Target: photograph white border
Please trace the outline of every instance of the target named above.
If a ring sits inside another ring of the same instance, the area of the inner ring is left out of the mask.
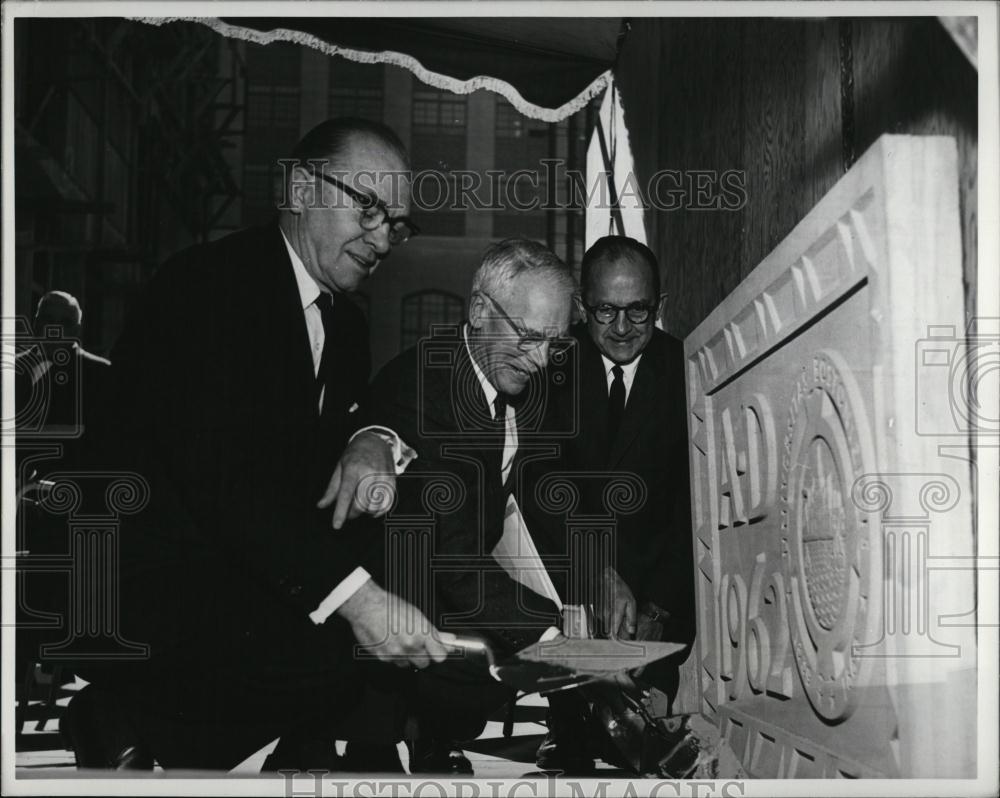
[[[281,2],[282,16],[392,17],[401,16],[827,17],[978,16],[979,133],[978,138],[978,317],[1000,318],[1000,216],[998,158],[998,6],[987,2],[618,2],[578,2]],[[979,449],[978,492],[979,731],[978,738],[978,780],[864,780],[856,782],[817,780],[781,781],[748,779],[739,793],[730,784],[730,795],[988,795],[997,793],[998,731],[998,570],[998,450],[996,445]],[[283,779],[245,778],[28,778],[14,773],[14,607],[13,552],[14,452],[9,446],[2,449],[3,567],[2,602],[3,641],[0,767],[4,795],[227,795],[290,794]],[[2,6],[2,184],[3,342],[13,337],[15,237],[14,224],[14,88],[13,19],[29,17],[204,17],[275,16],[275,2],[73,2],[69,1],[27,2],[9,1]],[[547,795],[552,786],[549,780],[411,780],[405,780],[425,796],[457,793],[472,797],[468,784],[480,784],[480,795]],[[605,794],[645,795],[658,787],[656,795],[712,795],[721,793],[725,782],[702,782],[697,792],[684,783],[615,779]],[[380,793],[370,778],[349,782],[331,774],[324,779],[324,795],[337,795],[335,784],[346,784],[343,795],[392,795],[390,789]],[[13,370],[5,369],[2,376],[3,419],[13,419]],[[593,795],[601,780],[588,779],[571,788],[562,780],[559,794]],[[296,783],[294,795],[312,795],[305,784]],[[983,397],[990,407],[1000,406],[1000,397]],[[399,788],[399,796],[416,794]]]

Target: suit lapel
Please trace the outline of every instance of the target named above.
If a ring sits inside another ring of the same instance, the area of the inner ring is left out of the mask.
[[[472,359],[463,339],[460,335],[460,345],[455,360],[455,368],[452,375],[451,395],[447,398],[454,414],[452,421],[456,430],[464,432],[486,444],[478,450],[488,471],[487,479],[499,482],[501,478],[504,437],[503,429],[493,424],[493,408],[489,406],[474,368]]]
[[[331,358],[327,375],[323,405],[323,416],[340,419],[350,400],[350,395],[353,384],[349,376],[353,370],[366,368],[357,358],[358,348],[350,346],[351,337],[358,335],[358,329],[351,329],[352,309],[345,306],[352,301],[342,294],[334,297],[332,326],[331,330],[325,330],[324,355],[328,347],[332,347],[329,353]]]
[[[475,371],[460,330],[456,339],[436,338],[429,342],[425,355],[430,362],[420,367],[417,388],[421,414],[434,425],[450,432],[461,432],[477,440],[495,433],[491,423],[493,409],[489,407]],[[445,348],[451,351],[445,357]],[[439,365],[446,362],[447,366]]]
[[[276,224],[267,228],[267,244],[254,254],[255,258],[264,258],[261,262],[273,299],[267,299],[270,317],[262,329],[268,332],[262,338],[272,344],[271,354],[264,363],[282,364],[274,371],[275,375],[283,375],[282,382],[278,389],[288,400],[296,412],[305,414],[306,418],[318,418],[319,412],[315,396],[315,374],[305,317],[292,265],[279,228]]]
[[[568,391],[573,401],[578,402],[580,425],[579,442],[580,448],[584,455],[584,463],[603,463],[606,457],[607,447],[608,386],[602,359],[599,352],[590,339],[584,327],[577,335],[580,352],[580,380],[579,391]]]
[[[226,310],[219,322],[236,331],[229,336],[245,355],[236,360],[253,372],[260,400],[272,404],[275,413],[286,419],[317,419],[319,415],[315,397],[315,376],[302,302],[285,243],[277,224],[256,228],[247,235],[233,256],[243,265],[242,280],[225,295]]]
[[[663,378],[656,368],[656,359],[648,351],[640,360],[626,404],[620,428],[616,437],[612,443],[607,464],[609,468],[617,467],[630,446],[656,412],[662,412],[662,408],[657,408],[657,396],[667,396],[661,389],[660,382]]]

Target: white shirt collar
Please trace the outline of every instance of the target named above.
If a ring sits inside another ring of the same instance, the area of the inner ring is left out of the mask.
[[[611,371],[615,365],[620,365],[623,372],[623,380],[627,386],[630,386],[634,379],[637,368],[642,356],[642,352],[633,360],[627,364],[616,364],[604,355],[601,355],[605,370],[605,374],[608,380],[612,380]]]
[[[494,402],[497,396],[498,392],[494,386],[489,381],[478,365],[475,358],[472,354],[468,339],[468,325],[463,326],[463,337],[467,351],[473,366],[474,372],[478,379],[489,407],[492,415],[494,406]]]
[[[287,249],[291,262],[302,304],[303,311],[313,304],[320,294],[321,290],[318,284],[307,271],[301,259],[293,248],[282,230],[281,234]]]

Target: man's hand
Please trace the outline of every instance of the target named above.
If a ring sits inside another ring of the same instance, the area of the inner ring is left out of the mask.
[[[597,610],[597,618],[603,633],[612,638],[632,639],[636,631],[636,601],[629,587],[613,568],[607,567],[603,571],[599,595],[599,606]]]
[[[669,612],[661,608],[651,601],[646,601],[639,610],[638,616],[636,640],[662,640],[664,622],[669,616]]]
[[[377,517],[388,511],[395,497],[395,470],[391,446],[374,432],[364,431],[355,436],[345,450],[336,467],[326,491],[317,506],[323,510],[335,503],[332,521],[333,529],[340,529],[346,520],[355,518],[365,512]]]
[[[637,624],[636,640],[643,640],[658,641],[663,640],[663,624],[670,614],[651,601],[645,601],[639,610]],[[634,676],[641,677],[647,666],[644,666],[634,671]]]
[[[423,669],[433,662],[442,662],[449,653],[449,644],[456,640],[453,634],[438,631],[420,610],[397,596],[384,590],[372,580],[367,580],[336,612],[348,621],[359,644],[383,661],[390,662],[400,667],[414,666]]]

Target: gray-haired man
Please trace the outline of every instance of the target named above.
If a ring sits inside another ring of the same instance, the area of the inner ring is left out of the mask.
[[[513,580],[490,555],[504,532],[504,519],[522,487],[520,464],[527,441],[540,430],[536,403],[544,393],[545,366],[568,331],[575,283],[571,272],[553,253],[534,241],[511,239],[489,248],[473,280],[468,323],[436,334],[389,363],[374,381],[372,421],[394,429],[418,454],[398,485],[399,501],[389,520],[428,514],[426,485],[436,479],[456,487],[460,495],[446,510],[436,514],[428,549],[432,563],[421,563],[431,587],[426,597],[409,596],[442,631],[484,636],[499,656],[510,654],[548,634],[554,636],[560,623],[556,605]],[[417,676],[411,709],[418,719],[421,735],[411,751],[410,772],[471,773],[471,768],[456,742],[477,737],[490,714],[511,697],[511,690],[493,679],[483,667],[461,659],[432,666]]]

